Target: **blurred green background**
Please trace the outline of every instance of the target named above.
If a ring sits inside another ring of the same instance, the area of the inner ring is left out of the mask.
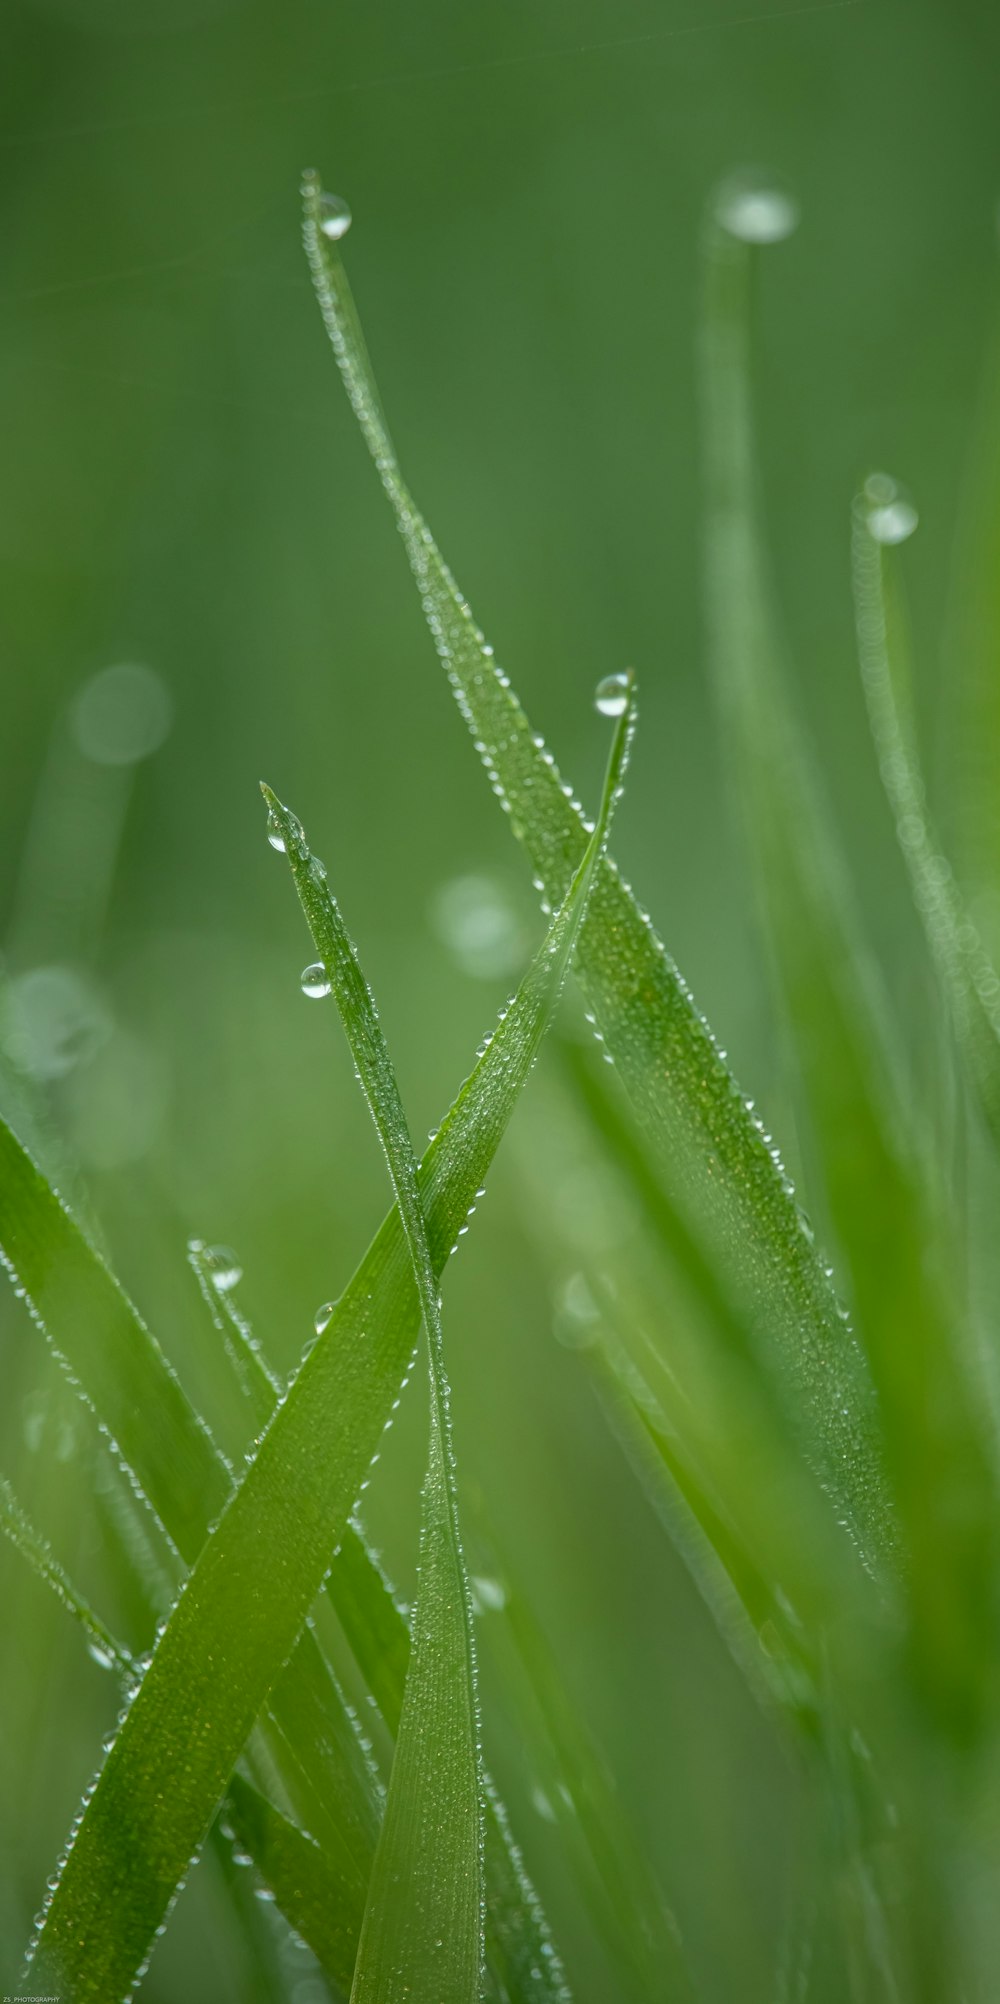
[[[946,614],[967,461],[996,314],[997,14],[984,0],[879,0],[757,11],[748,0],[611,0],[356,6],[204,0],[11,0],[2,29],[0,914],[9,977],[7,1045],[41,1079],[55,1160],[77,1158],[115,1263],[197,1396],[209,1401],[186,1238],[231,1242],[246,1268],[242,1299],[282,1367],[296,1359],[318,1303],[339,1291],[386,1206],[386,1180],[335,1020],[297,992],[308,945],[286,876],[264,842],[260,776],[296,808],[330,870],[375,986],[417,1136],[439,1117],[539,930],[530,887],[431,651],[402,552],[335,374],[299,248],[298,177],[313,163],[355,211],[346,257],[403,465],[477,614],[564,771],[593,805],[606,743],[590,702],[597,678],[631,661],[642,682],[642,729],[615,850],[790,1157],[784,1072],[703,673],[695,352],[700,212],[719,176],[745,166],[773,169],[802,201],[803,227],[760,265],[757,308],[762,468],[791,661],[855,864],[869,928],[899,998],[924,979],[861,711],[846,572],[849,497],[871,463],[888,465],[917,496],[923,524],[911,569],[927,739],[947,825]],[[553,1340],[553,1303],[583,1252],[617,1229],[613,1191],[583,1162],[549,1052],[517,1119],[445,1297],[461,1465],[476,1552],[496,1542],[533,1603],[676,1912],[706,1998],[766,1998],[798,1824],[797,1786],[620,1458],[575,1356]],[[55,1606],[7,1550],[0,1551],[4,1952],[20,1945],[114,1711],[112,1693]],[[66,1560],[101,1588],[101,1531],[90,1498],[86,1431],[18,1303],[0,1300],[1,1463]],[[612,1995],[602,1952],[521,1757],[520,1728],[494,1664],[483,1619],[486,1741],[583,2004]],[[257,1994],[206,1864],[186,1894],[143,1993],[196,2004]],[[152,668],[154,753],[131,769],[84,757],[78,694],[106,666]],[[411,1394],[368,1497],[368,1517],[396,1576],[411,1579],[424,1406]]]

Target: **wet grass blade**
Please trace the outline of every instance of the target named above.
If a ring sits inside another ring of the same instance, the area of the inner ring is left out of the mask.
[[[484,1861],[488,1995],[529,2004],[568,2004],[569,1990],[543,1911],[511,1833],[505,1808],[487,1772],[482,1777],[486,1807]],[[345,1634],[365,1681],[393,1735],[398,1725],[410,1648],[409,1620],[358,1527],[349,1526],[333,1563],[328,1586]]]
[[[394,1208],[264,1434],[257,1455],[223,1511],[186,1582],[87,1804],[31,1952],[30,1985],[72,1988],[76,2004],[107,2004],[129,1992],[148,1958],[261,1706],[293,1648],[360,1489],[409,1361],[419,1326],[419,1303],[398,1213]],[[423,1159],[420,1183],[435,1274],[440,1273],[473,1204],[540,1044],[559,985],[576,942],[597,848],[585,855],[573,887],[495,1033]]]
[[[157,1343],[103,1262],[8,1125],[0,1119],[0,1257],[70,1377],[93,1412],[115,1458],[125,1463],[179,1555],[190,1563],[200,1550],[208,1523],[223,1506],[232,1479]]]
[[[810,1128],[837,1244],[849,1270],[853,1306],[880,1394],[888,1460],[907,1545],[918,1676],[941,1709],[967,1715],[994,1647],[988,1610],[994,1557],[990,1535],[992,1479],[947,1261],[954,1257],[949,1221],[936,1200],[895,1056],[886,1004],[861,938],[839,842],[790,696],[760,528],[749,378],[749,283],[756,249],[730,231],[713,208],[706,220],[702,374],[706,469],[706,616],[717,697],[777,984],[794,1044]]]
[[[280,832],[317,952],[316,977],[323,975],[337,1003],[390,1172],[407,1244],[428,1348],[431,1401],[430,1441],[421,1512],[420,1581],[390,1784],[358,1953],[352,1998],[385,2004],[397,1998],[473,2000],[478,1996],[482,1961],[483,1821],[471,1605],[459,1534],[439,1296],[413,1150],[389,1053],[360,963],[322,869],[298,841],[296,825],[266,788],[272,834]],[[598,821],[577,895],[583,909],[621,785],[632,725],[631,701],[622,706]]]
[[[812,1245],[773,1145],[741,1094],[709,1028],[631,891],[608,859],[600,867],[576,959],[577,974],[639,1116],[664,1152],[682,1209],[699,1235],[707,1234],[712,1258],[751,1304],[762,1357],[782,1384],[806,1453],[871,1569],[879,1570],[895,1541],[881,1466],[873,1399],[864,1362],[840,1316],[830,1283]],[[350,400],[395,513],[437,648],[484,765],[550,904],[562,898],[588,838],[583,817],[484,640],[402,478],[388,434],[337,245],[323,235],[320,185],[312,175],[305,182],[305,243],[320,307]]]
[[[44,1538],[33,1525],[18,1501],[7,1479],[0,1476],[0,1529],[18,1550],[37,1575],[82,1626],[91,1655],[103,1666],[116,1669],[123,1677],[134,1670],[132,1655],[117,1640],[86,1599],[77,1590]]]
[[[891,545],[898,535],[886,536],[885,525],[899,519],[893,512],[905,504],[893,498],[894,484],[879,474],[873,477],[856,503],[852,527],[852,568],[861,670],[880,770],[931,954],[952,1021],[969,1086],[995,1144],[1000,1145],[1000,981],[967,911],[962,894],[936,837],[928,807],[916,735],[906,619]]]

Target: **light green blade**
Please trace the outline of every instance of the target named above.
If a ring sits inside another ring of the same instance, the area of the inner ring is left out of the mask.
[[[250,1863],[250,1855],[289,1922],[299,1930],[334,1983],[345,1993],[350,1984],[358,1933],[359,1887],[337,1869],[332,1856],[288,1819],[249,1779],[236,1773],[231,1777],[223,1821],[245,1849],[238,1862]],[[5,1478],[0,1477],[0,1527],[34,1572],[82,1626],[92,1658],[128,1685],[140,1671],[131,1652],[116,1638],[84,1595],[80,1593],[18,1502]]]
[[[990,1608],[992,1478],[970,1375],[969,1342],[955,1316],[950,1225],[935,1198],[906,1099],[884,1001],[860,933],[840,847],[790,696],[760,528],[749,381],[749,280],[756,249],[729,231],[714,208],[706,220],[702,381],[706,458],[705,605],[714,681],[776,981],[795,1050],[797,1069],[836,1240],[850,1274],[852,1301],[881,1399],[887,1458],[911,1562],[909,1570],[917,1675],[943,1712],[967,1717],[993,1648]]]
[[[775,1148],[746,1103],[705,1020],[629,888],[608,859],[600,867],[575,962],[579,980],[640,1117],[665,1153],[683,1212],[709,1241],[713,1258],[751,1304],[759,1350],[782,1384],[808,1456],[870,1569],[878,1571],[895,1542],[881,1467],[871,1388],[864,1365],[806,1230]],[[323,235],[322,193],[314,175],[305,181],[305,241],[318,299],[347,391],[396,516],[438,651],[488,774],[550,904],[562,898],[587,841],[583,816],[494,659],[403,480],[386,426],[338,247]]]
[[[383,1827],[371,1880],[352,1993],[358,2004],[394,2004],[395,1999],[473,2001],[479,1994],[482,1954],[483,1834],[471,1608],[458,1528],[438,1292],[410,1138],[387,1047],[367,984],[324,873],[298,837],[297,825],[266,788],[272,838],[280,834],[320,959],[312,973],[326,981],[337,1002],[388,1165],[406,1237],[429,1350],[431,1399],[430,1442],[422,1505],[419,1588],[410,1656]],[[585,904],[621,783],[632,724],[631,701],[622,707],[600,814],[578,895]]]
[[[30,1988],[72,1988],[76,2004],[106,2004],[128,1994],[151,1951],[261,1706],[288,1657],[325,1574],[387,1420],[419,1328],[418,1299],[398,1213],[392,1211],[262,1438],[259,1451],[199,1555],[105,1763],[63,1865],[31,1953]],[[515,997],[421,1164],[420,1185],[435,1272],[440,1273],[473,1204],[541,1041],[557,987],[577,938],[595,856],[590,852]]]
[[[964,899],[936,836],[928,807],[916,736],[905,614],[890,541],[885,536],[886,513],[906,505],[889,495],[894,483],[874,475],[855,505],[852,529],[852,567],[861,671],[881,773],[934,965],[948,1006],[969,1086],[996,1145],[1000,1145],[1000,981],[965,907]]]

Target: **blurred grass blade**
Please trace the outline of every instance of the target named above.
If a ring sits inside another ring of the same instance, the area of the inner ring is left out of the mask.
[[[264,1434],[257,1455],[212,1531],[191,1571],[83,1813],[31,1951],[31,1986],[72,1987],[76,2004],[107,2004],[128,1992],[144,1967],[261,1706],[287,1660],[325,1575],[406,1371],[419,1325],[419,1303],[397,1210],[392,1211]],[[422,1162],[420,1183],[435,1274],[439,1274],[465,1222],[538,1049],[583,916],[596,850],[591,849],[518,991]],[[295,849],[311,862],[299,830]]]
[[[87,1601],[76,1589],[46,1541],[33,1525],[19,1503],[7,1479],[0,1476],[0,1528],[36,1573],[80,1624],[86,1634],[89,1651],[100,1664],[117,1669],[121,1675],[128,1675],[134,1668],[132,1655],[121,1645]]]
[[[791,1031],[836,1242],[849,1267],[854,1308],[879,1389],[889,1464],[908,1548],[919,1675],[944,1707],[967,1707],[992,1651],[990,1501],[992,1481],[961,1330],[945,1284],[950,1232],[942,1211],[935,1208],[888,1028],[886,1006],[859,931],[840,848],[790,697],[760,529],[749,382],[749,278],[756,250],[724,226],[725,207],[706,217],[702,373],[706,466],[706,614],[716,691],[777,981]]]
[[[251,1857],[291,1926],[301,1935],[340,1994],[348,1995],[357,1946],[357,1891],[352,1879],[341,1876],[327,1851],[289,1819],[270,1799],[237,1772],[230,1779],[225,1818],[231,1826],[242,1855]]]
[[[575,961],[579,979],[639,1115],[664,1151],[683,1211],[708,1238],[713,1256],[754,1306],[753,1324],[763,1356],[782,1384],[806,1453],[870,1568],[878,1571],[895,1541],[881,1468],[872,1395],[863,1360],[840,1316],[832,1288],[805,1230],[776,1151],[743,1098],[703,1017],[640,907],[609,860],[600,867]],[[323,236],[320,184],[310,175],[304,186],[306,248],[322,313],[349,397],[396,516],[438,651],[488,774],[551,904],[563,896],[586,844],[586,823],[482,637],[406,487],[389,439],[337,245]]]
[[[1000,980],[967,913],[960,890],[935,835],[928,808],[917,743],[905,611],[890,545],[902,537],[886,534],[885,526],[904,505],[887,475],[872,476],[855,505],[852,528],[852,566],[861,670],[880,770],[930,950],[952,1020],[969,1085],[995,1143],[1000,1147]]]
[[[222,1506],[231,1480],[204,1425],[190,1405],[167,1360],[123,1291],[7,1124],[0,1119],[0,1257],[74,1383],[93,1410],[112,1453],[129,1469],[176,1550],[190,1563],[200,1550],[208,1523]]]
[[[337,1003],[388,1166],[407,1243],[429,1352],[431,1409],[429,1454],[422,1499],[419,1590],[392,1773],[359,1948],[352,1998],[376,2003],[411,1996],[431,2004],[443,1994],[457,2003],[478,1997],[482,1959],[483,1827],[471,1605],[459,1534],[438,1290],[413,1151],[392,1064],[370,992],[326,877],[296,838],[296,823],[265,788],[272,823],[280,832],[322,968]],[[621,786],[633,721],[631,696],[617,725],[600,814],[575,896],[583,912]]]
[[[956,739],[957,784],[952,785],[948,815],[954,826],[955,861],[960,881],[967,886],[975,919],[984,931],[992,958],[1000,956],[1000,326],[993,327],[971,434],[971,445],[954,548],[947,639],[947,687]]]

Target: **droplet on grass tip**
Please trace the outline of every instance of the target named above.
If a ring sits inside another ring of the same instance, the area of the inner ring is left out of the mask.
[[[352,215],[349,205],[343,198],[335,194],[324,192],[320,197],[319,203],[321,232],[330,241],[338,241],[343,238],[351,227]]]
[[[597,686],[594,699],[596,709],[602,715],[613,718],[621,716],[626,709],[632,684],[632,678],[628,671],[610,675],[601,680]]]
[[[268,813],[266,829],[268,843],[279,853],[284,853],[286,847],[284,834],[281,825],[275,812],[272,808]]]
[[[324,1302],[316,1311],[314,1318],[314,1327],[317,1338],[322,1336],[331,1321],[334,1312],[335,1302]]]
[[[331,983],[323,962],[313,962],[303,969],[300,979],[300,984],[303,994],[313,999],[320,999],[330,994]]]
[[[767,245],[785,240],[794,232],[800,219],[800,209],[797,200],[777,183],[744,174],[734,177],[723,184],[715,197],[715,213],[720,225],[731,235],[749,244]]]
[[[865,482],[861,498],[861,504],[867,528],[874,540],[889,547],[907,540],[920,524],[918,511],[906,493],[892,477],[884,473],[873,473]]]
[[[201,1257],[212,1282],[217,1291],[225,1293],[236,1287],[242,1277],[242,1268],[234,1251],[224,1244],[206,1247]]]

